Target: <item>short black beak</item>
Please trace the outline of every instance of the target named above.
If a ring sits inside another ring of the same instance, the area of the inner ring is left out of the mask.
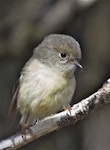
[[[81,69],[83,69],[82,65],[76,60],[75,59],[74,64],[80,68]]]

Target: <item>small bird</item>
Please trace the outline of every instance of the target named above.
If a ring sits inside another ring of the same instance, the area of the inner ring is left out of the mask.
[[[74,73],[78,65],[81,69],[81,65],[76,61],[81,58],[81,52],[79,44],[75,39],[70,36],[62,34],[51,34],[44,39],[41,44],[40,44],[34,49],[33,54],[33,55],[25,65],[22,71],[19,79],[18,84],[14,92],[14,95],[10,105],[9,114],[8,112],[9,120],[13,118],[17,111],[20,112],[21,116],[20,125],[25,125],[25,124],[29,126],[34,124],[36,121],[62,110],[63,110],[63,107],[68,105],[71,101],[75,90],[76,84]]]

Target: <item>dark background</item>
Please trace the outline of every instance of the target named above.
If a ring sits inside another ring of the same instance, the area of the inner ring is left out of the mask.
[[[51,33],[62,33],[67,34],[72,36],[78,40],[81,46],[82,52],[83,57],[81,63],[84,67],[83,71],[77,70],[76,74],[77,84],[77,88],[73,100],[73,104],[88,96],[96,91],[101,87],[103,82],[110,77],[110,0],[0,0],[0,139],[3,139],[9,136],[14,130],[14,128],[10,130],[6,127],[6,119],[9,107],[10,102],[12,97],[12,92],[13,86],[17,79],[25,62],[29,59],[32,54],[33,48],[37,46],[43,39],[47,35]],[[98,110],[81,121],[80,121],[74,126],[72,125],[50,134],[43,137],[19,149],[24,150],[26,149],[31,150],[61,150],[59,149],[68,150],[110,150],[110,104],[108,104]],[[15,129],[17,125],[16,123]]]

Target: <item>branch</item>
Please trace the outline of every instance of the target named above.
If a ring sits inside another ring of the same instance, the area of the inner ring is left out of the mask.
[[[62,128],[68,125],[75,123],[80,120],[87,116],[93,111],[105,104],[109,102],[110,102],[110,79],[108,79],[104,84],[102,88],[98,90],[98,91],[87,98],[82,100],[82,101],[72,106],[71,109],[67,110],[64,111],[54,115],[52,115],[48,117],[41,120],[34,125],[29,128],[33,131],[33,135],[28,132],[23,136],[20,132],[4,140],[0,141],[0,150],[7,149],[13,150],[18,148],[40,137],[46,134],[51,132]]]

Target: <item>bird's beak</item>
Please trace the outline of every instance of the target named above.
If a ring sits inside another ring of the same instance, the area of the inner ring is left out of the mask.
[[[74,64],[80,68],[81,69],[83,69],[82,65],[76,60],[75,59]]]

